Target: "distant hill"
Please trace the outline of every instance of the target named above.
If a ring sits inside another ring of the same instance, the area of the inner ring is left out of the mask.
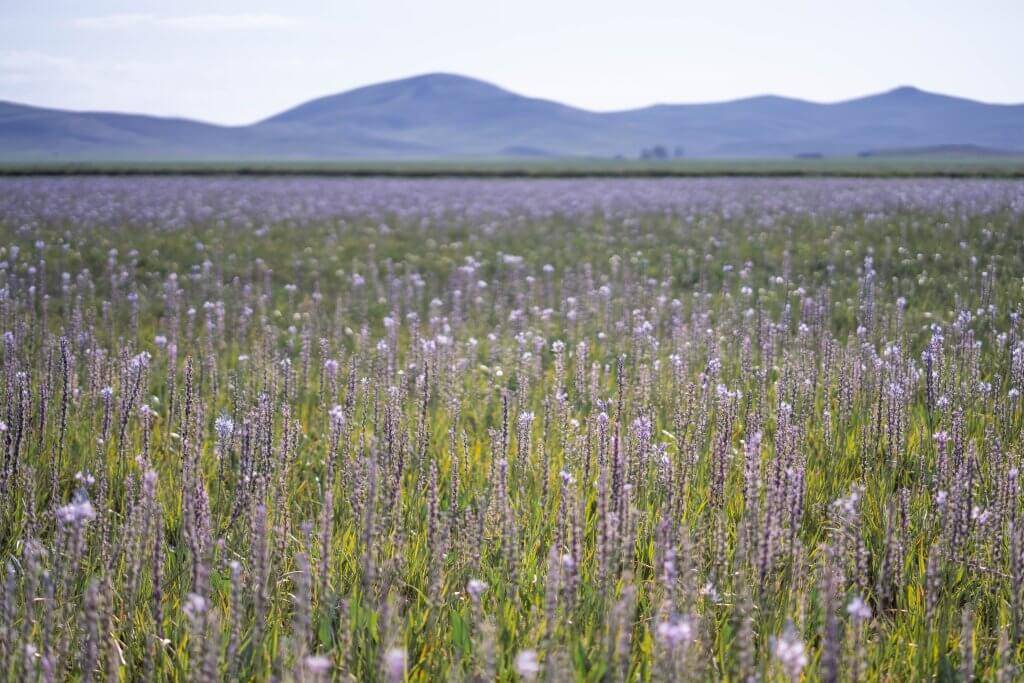
[[[71,112],[0,102],[0,160],[67,160],[182,159],[188,158],[219,159],[234,155],[252,137],[247,128],[229,128],[189,120],[103,112]]]
[[[864,150],[857,155],[862,158],[885,157],[916,158],[931,158],[935,157],[946,158],[1024,158],[1024,150],[1000,149],[984,147],[976,145],[940,145],[936,146],[911,148],[896,148],[876,150]]]
[[[774,96],[763,96],[709,104],[664,104],[626,111],[599,113],[514,93],[485,82],[452,74],[429,74],[364,87],[310,101],[248,126],[220,126],[190,120],[104,112],[73,112],[0,102],[0,161],[346,160],[501,158],[637,157],[646,149],[662,149],[691,158],[774,158],[882,155],[892,150],[977,148],[989,154],[1024,152],[1024,105],[989,104],[903,87],[872,96],[825,104]]]

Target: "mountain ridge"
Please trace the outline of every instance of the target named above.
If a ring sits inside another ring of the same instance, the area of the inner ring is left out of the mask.
[[[852,156],[867,150],[961,146],[1024,152],[1024,104],[993,104],[902,86],[871,95],[827,103],[767,94],[718,102],[687,104],[660,103],[633,109],[599,113],[543,98],[527,97],[485,81],[449,73],[429,73],[370,85],[312,99],[248,125],[228,126],[193,119],[102,111],[67,111],[0,100],[0,161],[206,160],[303,160],[543,157],[554,158],[636,156],[645,150],[681,151],[685,156],[701,158],[781,158],[801,155]]]

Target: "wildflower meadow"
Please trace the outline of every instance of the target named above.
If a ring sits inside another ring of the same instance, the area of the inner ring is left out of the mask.
[[[0,667],[4,681],[802,681],[1019,680],[1024,673],[1024,412],[1024,181],[936,179],[398,179],[182,177],[0,179]]]

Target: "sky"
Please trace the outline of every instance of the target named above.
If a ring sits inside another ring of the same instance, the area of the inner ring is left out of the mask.
[[[839,101],[904,85],[991,102],[1024,104],[1024,0],[864,0],[859,2],[764,0],[518,0],[498,3],[485,0],[314,0],[217,2],[188,0],[169,2],[98,0],[0,0],[0,100],[71,109],[108,110],[189,117],[222,124],[249,124],[312,98],[377,82],[437,71],[474,76],[520,93],[599,111],[626,109],[662,102],[681,103],[716,101],[774,93],[816,101]]]

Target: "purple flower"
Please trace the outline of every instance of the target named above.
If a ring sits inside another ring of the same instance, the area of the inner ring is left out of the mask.
[[[693,641],[695,633],[694,625],[692,619],[688,617],[676,617],[659,623],[656,628],[656,633],[659,641],[671,650],[686,646]]]
[[[384,672],[388,680],[392,683],[398,683],[403,680],[405,674],[407,663],[407,655],[405,649],[399,648],[391,648],[384,653],[383,664]]]
[[[57,509],[57,517],[59,521],[63,523],[77,526],[88,522],[94,519],[96,515],[95,510],[89,500],[83,498]]]
[[[471,579],[467,584],[466,590],[474,602],[479,601],[481,597],[488,587],[486,583],[478,579]]]

